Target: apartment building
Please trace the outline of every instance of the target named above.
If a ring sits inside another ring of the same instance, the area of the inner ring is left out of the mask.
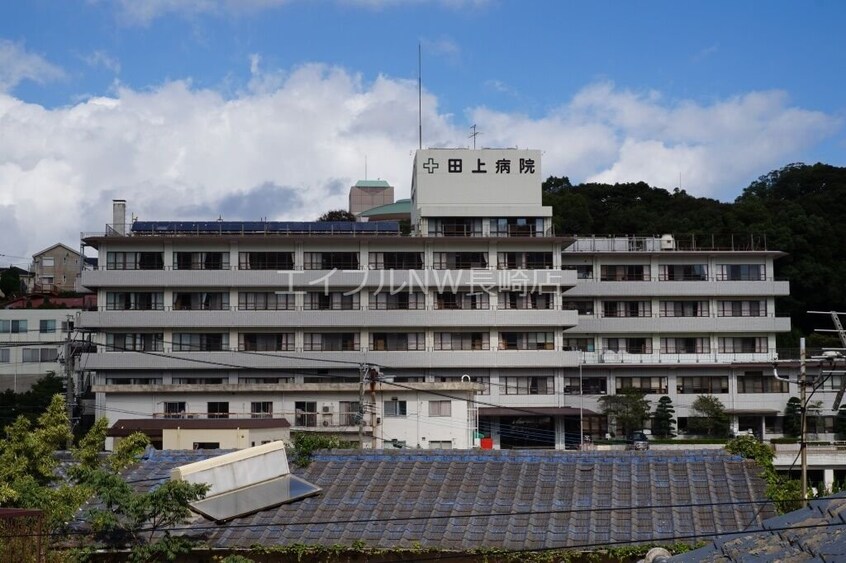
[[[79,252],[61,243],[57,243],[34,254],[31,269],[33,273],[33,285],[29,288],[29,292],[45,292],[76,291],[78,288],[77,284],[82,267],[82,258]]]
[[[789,320],[775,317],[774,297],[788,294],[788,283],[773,280],[773,260],[780,256],[756,239],[725,245],[720,241],[690,243],[678,237],[574,238],[552,232],[552,209],[541,204],[541,151],[510,149],[426,149],[415,154],[411,194],[412,235],[402,237],[397,223],[173,222],[141,221],[125,224],[125,203],[116,201],[113,222],[103,233],[85,236],[83,243],[98,250],[99,269],[83,272],[83,285],[97,292],[100,310],[81,313],[81,326],[95,332],[99,350],[80,362],[93,372],[98,412],[111,419],[157,417],[286,417],[293,430],[330,431],[378,448],[390,443],[426,448],[470,448],[480,432],[497,447],[571,447],[585,434],[598,438],[613,430],[600,413],[598,398],[632,386],[647,391],[650,401],[669,393],[683,425],[695,394],[716,393],[731,410],[736,428],[751,422],[764,431],[783,408],[788,396],[766,367],[775,355],[775,333],[789,329]],[[371,386],[370,369],[379,369]]]
[[[0,390],[12,390],[19,393],[27,391],[36,381],[51,372],[61,376],[64,372],[64,367],[59,362],[60,351],[67,338],[79,311],[74,309],[0,309]]]

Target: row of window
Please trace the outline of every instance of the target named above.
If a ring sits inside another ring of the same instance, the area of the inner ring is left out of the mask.
[[[360,294],[340,291],[316,291],[303,293],[303,306],[304,310],[361,310]],[[106,310],[164,310],[164,292],[106,292]],[[499,310],[550,310],[554,308],[555,293],[545,292],[501,291],[496,295]],[[230,293],[224,291],[208,292],[173,292],[173,310],[230,310]],[[435,293],[433,297],[434,310],[489,310],[491,293],[483,291],[476,292],[466,291],[451,293]],[[295,295],[291,293],[265,292],[238,292],[238,310],[295,310]],[[426,304],[425,294],[421,292],[405,292],[399,293],[379,292],[370,294],[368,308],[372,310],[423,310]],[[761,317],[767,314],[766,300],[719,300],[716,307],[717,317]],[[602,317],[651,317],[653,313],[652,301],[601,301]],[[661,301],[659,303],[659,317],[708,317],[710,313],[709,301]],[[563,310],[576,310],[579,315],[594,315],[595,300],[569,300],[561,302]],[[8,321],[6,327],[12,332],[26,332],[26,321]],[[55,332],[55,321],[41,321],[41,332]]]
[[[211,401],[206,403],[206,413],[187,413],[185,401],[168,401],[163,403],[163,409],[162,413],[164,418],[184,418],[198,414],[204,414],[208,418],[229,418],[231,414],[228,401]],[[332,415],[332,407],[328,407],[323,412],[318,412],[317,401],[295,401],[294,426],[301,427],[318,427],[319,415]],[[338,426],[357,426],[363,414],[359,401],[339,401]],[[407,401],[403,400],[392,399],[383,402],[383,416],[388,417],[408,416]],[[428,417],[452,417],[451,400],[430,400],[428,404]],[[269,401],[251,402],[250,412],[251,418],[273,418],[273,403]]]
[[[110,270],[164,270],[164,253],[145,251],[111,251],[107,253],[106,267]],[[352,251],[333,251],[329,252],[304,252],[302,267],[306,270],[360,270],[360,252]],[[220,251],[198,252],[178,252],[173,253],[172,268],[178,270],[230,270],[230,252]],[[295,270],[294,252],[239,252],[238,270]],[[489,252],[458,251],[447,252],[433,252],[432,268],[448,270],[463,269],[488,269]],[[418,270],[424,268],[423,252],[369,252],[368,257],[368,268],[382,270]],[[497,252],[497,269],[553,269],[552,252]],[[717,264],[714,279],[722,281],[756,281],[765,280],[765,264]],[[661,264],[657,278],[662,281],[707,281],[709,277],[707,264]],[[600,281],[648,281],[652,278],[650,266],[643,264],[601,265]],[[564,265],[562,270],[575,270],[579,279],[593,279],[593,265]]]
[[[29,332],[29,323],[27,319],[15,320],[6,320],[0,319],[0,334],[10,334],[25,333]],[[39,333],[46,334],[51,333],[55,333],[58,325],[64,333],[68,329],[68,321],[59,321],[52,319],[43,319],[39,321]]]
[[[26,363],[56,362],[58,357],[58,348],[23,348],[21,362]],[[11,352],[9,348],[0,348],[0,363],[10,363],[11,359]]]
[[[360,351],[360,332],[304,332],[302,348],[306,351]],[[369,337],[369,349],[375,351],[424,351],[426,347],[426,332],[370,332]],[[295,332],[265,332],[245,333],[238,333],[238,351],[295,351]],[[230,349],[228,332],[214,333],[210,332],[194,333],[174,332],[172,338],[172,351],[226,351]],[[490,332],[451,332],[433,332],[434,349],[439,351],[490,350]],[[106,333],[106,348],[111,351],[164,351],[163,333]],[[555,332],[505,332],[498,332],[498,349],[503,350],[555,350]],[[711,338],[706,336],[661,337],[659,351],[663,354],[707,354],[712,352]],[[716,351],[720,353],[766,353],[768,349],[768,337],[718,337]],[[604,351],[633,354],[653,354],[653,338],[636,337],[614,338],[601,338]],[[563,351],[596,352],[595,338],[564,338]]]
[[[766,268],[764,264],[717,264],[714,279],[718,281],[762,281],[766,279]],[[658,281],[709,281],[708,264],[660,264],[658,275]],[[651,281],[652,277],[650,265],[642,264],[630,264],[626,265],[600,265],[599,281]],[[578,279],[594,279],[594,268],[592,264],[573,265],[569,264],[562,264],[562,270],[575,270]]]

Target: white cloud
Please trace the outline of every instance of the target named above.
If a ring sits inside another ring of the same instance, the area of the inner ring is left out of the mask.
[[[263,71],[260,56],[252,55],[250,85],[232,96],[192,86],[189,81],[172,81],[151,89],[135,90],[117,85],[113,94],[50,110],[0,93],[0,221],[4,226],[3,253],[23,256],[60,241],[75,247],[80,231],[104,231],[113,197],[127,199],[130,210],[143,219],[267,219],[310,220],[329,209],[346,207],[348,187],[362,176],[366,155],[370,177],[390,180],[401,198],[409,191],[413,149],[417,148],[417,83],[381,76],[370,83],[344,69],[312,64],[287,71]],[[681,171],[685,188],[691,193],[731,199],[749,180],[791,161],[839,126],[828,115],[792,107],[783,93],[757,92],[709,104],[665,101],[658,93],[631,93],[603,83],[586,87],[563,106],[538,119],[479,107],[468,112],[467,123],[479,124],[479,146],[515,146],[544,149],[543,175],[567,175],[574,181],[641,181],[672,189]],[[438,110],[436,98],[428,93],[424,99],[424,145],[429,146],[468,146],[467,127]]]
[[[638,93],[616,89],[611,83],[599,83],[584,88],[567,104],[538,120],[481,109],[473,110],[471,117],[487,134],[482,141],[489,146],[504,146],[516,139],[522,144],[545,149],[544,173],[568,175],[576,181],[617,182],[644,181],[654,186],[670,189],[678,186],[681,174],[682,187],[692,194],[731,200],[755,177],[796,159],[802,153],[843,126],[838,119],[824,113],[791,106],[785,93],[778,91],[753,92],[708,104],[686,100],[675,102],[664,100],[660,93],[653,91]]]
[[[27,51],[23,45],[8,40],[0,39],[0,92],[9,91],[26,79],[41,83],[59,79],[65,76],[64,71],[59,67],[49,62],[41,56]]]
[[[126,23],[133,25],[147,25],[159,17],[171,15],[191,16],[201,14],[227,14],[254,13],[265,9],[280,6],[290,0],[127,0],[118,0],[117,4],[119,17]]]
[[[102,67],[110,71],[115,74],[119,74],[121,70],[121,65],[118,59],[101,50],[97,50],[81,57],[86,64],[92,67]]]

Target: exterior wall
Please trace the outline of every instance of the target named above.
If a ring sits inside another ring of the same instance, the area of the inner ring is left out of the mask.
[[[71,250],[62,245],[57,245],[39,254],[33,255],[34,289],[38,291],[74,291],[76,281],[81,270],[81,257],[79,253]]]
[[[349,212],[355,215],[358,215],[363,212],[384,205],[394,203],[394,188],[386,184],[385,186],[369,186],[365,181],[363,185],[357,185],[350,187],[349,198]]]
[[[283,428],[275,429],[217,429],[213,430],[203,429],[179,429],[164,429],[162,435],[162,448],[166,450],[173,449],[177,450],[196,449],[196,445],[203,443],[219,443],[221,449],[242,449],[277,440],[288,441],[290,437],[289,431]]]
[[[0,330],[0,390],[10,389],[16,392],[23,392],[29,389],[33,383],[51,371],[61,376],[64,368],[57,359],[62,347],[68,336],[67,326],[68,316],[74,321],[80,311],[72,309],[0,309],[0,325],[5,326],[6,322],[26,321],[26,332],[7,332]],[[42,333],[41,321],[51,322],[52,329],[48,325]],[[41,361],[52,356],[53,360]],[[38,361],[29,361],[34,359],[37,354]]]

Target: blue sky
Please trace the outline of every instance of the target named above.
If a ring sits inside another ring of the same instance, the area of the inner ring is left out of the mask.
[[[27,255],[60,240],[75,247],[79,231],[99,231],[109,219],[109,199],[122,196],[141,218],[311,219],[328,207],[344,207],[348,185],[363,176],[366,157],[369,176],[389,179],[401,196],[408,192],[412,152],[417,146],[417,47],[423,45],[424,146],[467,146],[470,125],[477,124],[481,146],[519,146],[544,150],[543,174],[568,176],[575,181],[645,181],[671,190],[679,184],[690,193],[731,201],[757,176],[794,161],[845,164],[846,2],[777,2],[409,0],[11,0],[0,5],[0,218],[9,233],[0,254]]]

